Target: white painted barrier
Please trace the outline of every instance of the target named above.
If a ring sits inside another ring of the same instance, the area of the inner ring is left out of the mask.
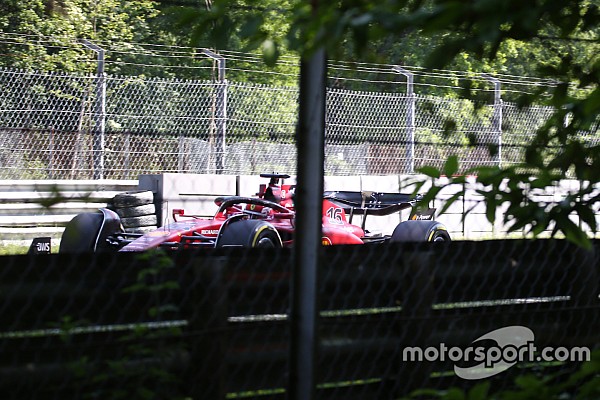
[[[55,239],[60,238],[65,225],[76,215],[83,212],[92,212],[101,207],[106,207],[115,195],[124,191],[137,190],[138,184],[137,180],[20,180],[18,181],[0,181],[0,240],[26,240],[41,236],[49,236]]]

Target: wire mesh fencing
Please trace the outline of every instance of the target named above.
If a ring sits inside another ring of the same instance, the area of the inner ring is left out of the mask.
[[[294,263],[292,249],[224,249],[218,250],[128,254],[119,253],[37,256],[3,256],[0,272],[2,305],[0,383],[3,398],[211,398],[290,398],[289,388],[291,356],[290,334]],[[600,342],[599,262],[596,254],[559,241],[540,240],[448,243],[444,244],[388,244],[323,247],[320,267],[315,389],[317,399],[402,399],[418,389],[431,389],[424,395],[435,398],[435,391],[468,390],[483,382],[491,395],[504,390],[522,391],[539,383],[562,398],[598,391],[598,371],[594,362]]]
[[[222,80],[208,80],[108,75],[98,76],[48,72],[34,72],[3,68],[0,72],[0,155],[0,179],[75,179],[98,178],[131,179],[145,173],[182,172],[230,174],[253,174],[267,169],[295,173],[296,161],[295,133],[298,101],[298,88]],[[411,173],[423,165],[441,166],[449,155],[459,155],[465,168],[481,165],[509,165],[523,160],[523,148],[554,112],[551,107],[541,106],[519,107],[514,103],[483,103],[479,100],[441,97],[431,94],[403,93],[396,83],[362,90],[332,87],[327,90],[325,169],[326,175],[379,175]],[[581,139],[589,144],[597,144],[597,125]]]

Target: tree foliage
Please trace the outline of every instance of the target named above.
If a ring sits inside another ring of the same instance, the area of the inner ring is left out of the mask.
[[[0,42],[0,53],[7,57],[0,57],[0,64],[29,69],[57,69],[65,71],[95,71],[94,55],[83,46],[77,43],[78,39],[85,38],[99,43],[116,41],[133,42],[149,41],[155,34],[150,25],[158,13],[153,0],[4,0],[0,4],[0,31],[11,34],[11,40]]]

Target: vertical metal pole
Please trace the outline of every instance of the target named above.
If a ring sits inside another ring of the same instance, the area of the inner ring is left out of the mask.
[[[482,74],[482,77],[491,82],[494,86],[494,106],[492,120],[492,130],[497,136],[497,147],[496,162],[499,168],[502,166],[502,117],[503,119],[502,110],[502,106],[503,102],[501,98],[501,84],[499,80],[487,74]]]
[[[407,173],[414,173],[415,169],[415,103],[416,101],[414,93],[414,74],[411,72],[399,66],[393,66],[391,70],[405,76],[407,80],[407,116],[406,120],[407,132],[407,146],[406,155],[408,163],[407,168],[408,169]]]
[[[225,142],[226,136],[227,102],[227,81],[225,77],[225,70],[226,61],[224,57],[211,51],[206,49],[202,49],[201,52],[217,62],[218,74],[218,82],[216,92],[216,113],[215,111],[216,129],[215,158],[215,172],[221,175],[224,171]]]
[[[224,79],[218,83],[217,106],[217,125],[216,146],[217,150],[216,155],[216,174],[223,174],[225,165],[224,166],[225,149],[226,129],[227,107],[227,81]]]
[[[185,137],[183,132],[179,132],[178,145],[178,171],[179,173],[183,173],[185,168]]]
[[[81,42],[83,45],[97,53],[97,68],[96,91],[95,105],[94,110],[95,120],[93,136],[93,179],[104,179],[104,166],[105,130],[106,108],[106,83],[104,70],[105,60],[105,50],[88,40],[82,39]]]
[[[48,174],[50,179],[54,179],[55,178],[54,169],[54,130],[53,126],[50,130],[49,151],[49,166],[48,170],[49,174]]]
[[[327,63],[325,49],[320,49],[308,57],[303,56],[301,60],[300,79],[299,118],[297,136],[298,160],[297,164],[296,215],[296,234],[294,248],[294,263],[291,314],[291,329],[289,398],[299,400],[309,400],[314,397],[316,382],[316,355],[318,343],[318,307],[319,257],[322,250],[322,215],[325,123],[326,101],[326,75]]]
[[[125,143],[124,150],[125,154],[124,167],[124,171],[123,178],[126,179],[133,179],[137,177],[133,176],[135,177],[130,177],[130,172],[131,167],[130,154],[131,154],[130,147],[130,134],[127,130],[124,135],[125,135],[124,139]]]

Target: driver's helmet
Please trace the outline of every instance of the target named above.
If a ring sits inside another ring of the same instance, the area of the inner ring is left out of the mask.
[[[278,203],[282,200],[281,193],[281,188],[273,186],[270,186],[266,188],[266,189],[263,196],[264,199],[273,202]]]

